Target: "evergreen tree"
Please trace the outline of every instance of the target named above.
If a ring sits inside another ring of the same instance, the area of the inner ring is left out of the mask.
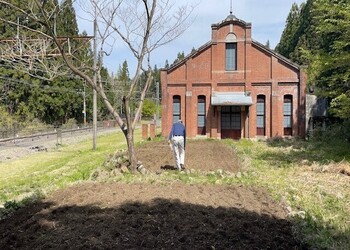
[[[1,61],[0,66],[2,79],[0,79],[0,89],[6,89],[7,93],[2,100],[2,104],[6,109],[10,115],[16,116],[23,123],[34,119],[38,119],[43,122],[59,125],[68,121],[68,119],[73,118],[79,122],[83,122],[83,98],[82,94],[83,84],[81,80],[67,76],[48,81],[31,78],[30,76],[9,68],[8,63]],[[78,37],[78,28],[74,8],[71,0],[64,0],[59,6],[57,0],[51,0],[43,2],[44,7],[48,10],[55,10],[56,15],[52,15],[50,21],[50,25],[55,26],[58,36]],[[19,14],[14,8],[7,11],[1,11],[0,17],[13,22],[27,25],[30,29],[45,30],[40,24],[31,20],[21,12]],[[88,61],[92,59],[90,45],[85,42],[82,44],[81,40],[70,39],[70,47],[77,64],[83,60]],[[3,35],[10,38],[36,38],[37,34],[29,30],[0,22],[0,29]],[[11,2],[24,9],[35,6],[25,1],[12,0]],[[63,60],[59,58],[45,58],[48,62],[51,60]],[[90,106],[91,100],[88,95],[87,101]],[[42,72],[42,76],[45,76],[45,72]],[[10,81],[5,79],[12,79]],[[7,8],[7,5],[3,5]]]
[[[182,52],[178,52],[177,57],[174,61],[173,64],[175,64],[185,58],[185,55],[183,51]]]
[[[116,105],[116,109],[120,111],[119,114],[124,114],[124,108],[122,104],[122,100],[125,95],[126,95],[129,88],[130,80],[128,65],[127,60],[124,60],[123,64],[119,66],[117,72],[116,77],[113,83],[114,95],[114,102]]]
[[[170,65],[169,64],[168,60],[166,59],[164,66],[165,69],[168,69]]]
[[[75,36],[79,34],[75,11],[73,5],[72,0],[64,0],[60,5],[60,10],[58,14],[56,22],[57,24],[57,35],[60,36]]]
[[[118,80],[123,82],[125,86],[126,85],[128,84],[130,80],[128,66],[127,60],[125,60],[122,65],[121,72],[120,70],[120,75],[118,75]]]
[[[300,20],[300,11],[298,6],[295,2],[293,4],[287,18],[285,27],[280,40],[275,49],[275,51],[288,58],[290,58],[290,55],[294,50],[296,46],[298,41],[296,35],[297,29],[299,28]]]
[[[157,97],[156,93],[157,95],[157,91],[156,87],[157,88],[156,84],[158,81],[159,87],[159,94],[161,94],[160,87],[161,89],[160,83],[161,85],[160,80],[160,71],[157,67],[157,65],[154,65],[153,72],[153,81],[150,87],[149,94],[149,96],[153,96],[151,97],[155,98]]]
[[[25,16],[22,13],[21,15],[17,13],[11,8],[8,6],[2,6],[0,14],[1,19],[12,21],[13,23],[22,22],[26,20]],[[0,21],[0,33],[2,38],[16,38],[17,32],[17,28],[15,25],[11,25],[1,20]],[[17,5],[23,4],[23,1],[19,0],[12,0],[11,3]]]

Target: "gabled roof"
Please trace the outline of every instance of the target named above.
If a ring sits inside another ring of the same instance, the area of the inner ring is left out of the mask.
[[[208,42],[197,49],[193,51],[188,55],[186,56],[181,60],[169,66],[169,68],[163,68],[160,70],[167,70],[168,72],[172,71],[183,64],[189,59],[195,56],[203,51],[212,45],[212,42],[210,41]]]
[[[289,65],[297,69],[301,68],[300,67],[299,65],[293,62],[287,58],[278,53],[262,44],[259,42],[252,39],[252,44],[268,53],[272,55]]]
[[[300,67],[299,65],[295,63],[271,49],[260,43],[254,40],[252,40],[252,44],[271,55],[282,61],[288,65],[296,69],[299,69]],[[212,45],[214,43],[211,41],[208,42],[196,50],[192,52],[181,60],[177,62],[172,65],[167,69],[163,68],[160,70],[167,70],[169,73],[185,63],[188,59],[192,58],[199,54],[206,49]]]
[[[298,65],[294,63],[290,60],[271,49],[256,41],[252,39],[252,45],[253,45],[273,56],[287,64],[296,69],[300,69],[299,65]],[[193,51],[188,55],[181,60],[173,64],[167,69],[160,69],[162,70],[166,70],[169,72],[174,70],[185,63],[188,59],[192,58],[214,44],[214,42],[210,41],[198,48],[197,50]],[[220,22],[216,24],[212,24],[212,29],[218,29],[222,27],[232,23],[240,25],[244,27],[249,28],[251,27],[251,23],[248,23],[240,19],[239,19],[235,16],[231,13],[227,18]]]

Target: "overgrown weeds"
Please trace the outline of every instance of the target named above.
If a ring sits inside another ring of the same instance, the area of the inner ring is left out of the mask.
[[[285,206],[296,226],[296,234],[301,240],[305,240],[309,245],[317,249],[350,249],[350,178],[348,174],[350,154],[347,145],[347,141],[333,138],[326,141],[313,139],[309,141],[299,140],[286,140],[279,138],[275,138],[266,142],[248,142],[244,140],[230,143],[240,156],[249,158],[252,164],[250,169],[258,174],[251,178],[251,184],[267,188],[275,198]]]

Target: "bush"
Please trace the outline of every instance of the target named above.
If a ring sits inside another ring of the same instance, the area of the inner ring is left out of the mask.
[[[79,127],[77,126],[77,122],[76,119],[72,118],[70,119],[66,122],[66,123],[62,125],[62,129],[71,129]]]
[[[145,99],[142,108],[142,116],[146,118],[152,118],[153,116],[156,112],[156,104],[153,100],[149,99]]]
[[[10,115],[6,110],[4,107],[0,107],[0,128],[8,129],[13,127],[14,124],[17,123],[15,118]]]
[[[321,128],[315,129],[310,137],[310,141],[315,141],[329,143],[342,141],[346,141],[350,142],[350,120],[346,120],[341,123],[332,124],[324,130]]]

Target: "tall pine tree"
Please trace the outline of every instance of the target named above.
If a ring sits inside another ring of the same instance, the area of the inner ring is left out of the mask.
[[[297,29],[299,28],[300,20],[300,11],[298,6],[295,2],[293,4],[287,18],[285,28],[282,34],[280,41],[277,45],[275,49],[275,51],[288,58],[290,58],[290,55],[294,50],[297,44],[298,40],[296,36]]]

